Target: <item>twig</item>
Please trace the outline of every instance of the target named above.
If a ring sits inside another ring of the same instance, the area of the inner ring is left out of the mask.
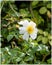
[[[43,57],[42,61],[43,63],[45,59],[50,53],[46,55],[43,55]]]
[[[42,63],[45,59],[46,57],[46,55],[43,55]]]

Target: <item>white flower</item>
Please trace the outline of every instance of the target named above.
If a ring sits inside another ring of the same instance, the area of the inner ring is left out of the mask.
[[[19,24],[23,26],[21,27],[19,27],[20,32],[18,33],[23,34],[23,39],[28,41],[29,37],[33,38],[31,39],[36,39],[38,30],[37,31],[36,24],[32,21],[29,22],[28,20],[22,20],[24,21],[20,21]]]

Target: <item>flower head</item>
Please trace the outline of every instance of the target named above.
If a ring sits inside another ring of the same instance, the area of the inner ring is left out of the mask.
[[[19,27],[19,31],[20,29],[19,33],[22,34],[23,34],[23,39],[28,41],[29,37],[33,38],[31,39],[36,39],[38,30],[37,31],[36,24],[32,21],[29,22],[28,20],[22,20],[24,21],[20,21],[19,24],[23,26],[21,27]]]

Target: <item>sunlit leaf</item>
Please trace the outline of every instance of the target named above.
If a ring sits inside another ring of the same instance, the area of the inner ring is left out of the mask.
[[[40,14],[45,14],[47,11],[46,7],[41,7],[39,11]]]

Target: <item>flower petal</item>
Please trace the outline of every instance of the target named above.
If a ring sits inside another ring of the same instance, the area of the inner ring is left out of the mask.
[[[27,27],[29,23],[28,20],[24,20],[23,26],[26,27]]]
[[[32,21],[31,20],[29,24],[35,27],[36,27],[36,24]]]
[[[32,33],[34,34],[30,34],[30,36],[32,39],[36,39],[37,35],[38,34]]]
[[[24,20],[19,22],[18,23],[18,24],[23,25],[25,27],[29,24],[28,20]]]
[[[25,27],[20,27],[19,29],[20,31],[19,32],[20,34],[24,34],[26,31],[25,32]]]
[[[18,22],[18,24],[23,25],[23,23],[25,22],[22,21]]]
[[[24,32],[23,38],[24,40],[28,41],[29,35],[27,32],[25,34]]]
[[[36,33],[37,35],[38,29],[36,28],[34,28],[34,33]]]

